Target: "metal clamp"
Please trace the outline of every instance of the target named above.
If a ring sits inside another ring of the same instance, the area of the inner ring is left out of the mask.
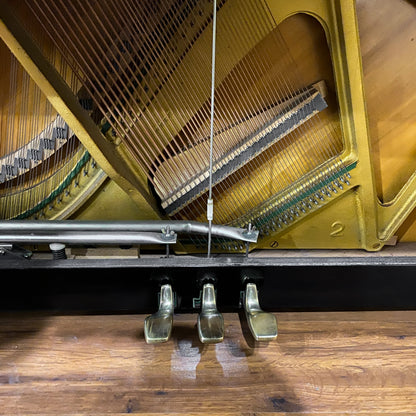
[[[197,322],[199,338],[202,343],[218,343],[223,341],[224,337],[224,320],[222,314],[217,310],[216,303],[215,289],[213,283],[207,283],[203,285],[202,296],[201,312],[198,316],[198,324]]]
[[[171,334],[173,323],[174,301],[172,288],[170,284],[161,285],[159,307],[158,311],[145,319],[144,330],[145,339],[148,344],[167,342],[169,339]]]
[[[271,313],[265,312],[261,309],[259,304],[257,286],[253,283],[247,283],[244,298],[244,307],[248,323],[248,325],[253,336],[256,341],[271,341],[275,339],[278,333],[276,317]]]
[[[31,258],[33,253],[31,251],[21,247],[14,245],[10,243],[6,243],[0,242],[0,256],[3,256],[7,257],[8,255],[20,258],[30,259]]]

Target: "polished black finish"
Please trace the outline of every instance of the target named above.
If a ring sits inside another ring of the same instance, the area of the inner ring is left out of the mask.
[[[168,279],[171,283],[176,296],[176,313],[198,312],[194,307],[200,295],[201,281],[205,275],[215,279],[217,291],[217,307],[223,312],[240,310],[241,293],[247,281],[255,280],[259,288],[259,297],[262,308],[267,311],[312,311],[416,309],[416,257],[346,257],[264,258],[233,256],[228,257],[218,256],[209,259],[202,257],[180,256],[114,260],[106,259],[95,260],[91,259],[43,260],[16,258],[1,256],[0,261],[0,274],[3,279],[4,289],[0,293],[0,310],[45,310],[60,313],[152,313],[157,309],[158,303],[157,295],[160,284]]]

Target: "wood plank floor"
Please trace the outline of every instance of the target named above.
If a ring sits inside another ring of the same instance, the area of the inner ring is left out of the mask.
[[[143,315],[62,316],[10,313],[0,314],[0,415],[36,414],[40,415],[175,414],[261,415],[266,413],[323,415],[346,414],[416,414],[416,311],[386,312],[278,313],[279,335],[277,341],[264,345],[254,343],[247,332],[246,324],[235,314],[225,314],[226,336],[223,343],[206,347],[199,342],[196,329],[196,315],[175,316],[173,336],[168,343],[160,345],[146,345],[143,338]]]

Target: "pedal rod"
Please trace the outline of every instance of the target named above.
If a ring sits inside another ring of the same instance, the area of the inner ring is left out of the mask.
[[[2,238],[4,234],[44,233],[69,232],[87,232],[91,231],[98,232],[115,232],[119,233],[134,232],[152,232],[157,233],[168,229],[176,233],[201,234],[208,235],[209,228],[208,224],[195,221],[174,221],[166,220],[144,221],[94,221],[72,220],[0,220],[0,241],[8,241]],[[259,232],[253,229],[249,230],[241,228],[212,224],[211,234],[216,237],[223,237],[246,242],[256,243]]]

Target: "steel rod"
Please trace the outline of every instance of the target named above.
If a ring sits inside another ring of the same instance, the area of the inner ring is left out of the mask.
[[[145,221],[92,221],[70,220],[52,220],[48,221],[32,220],[2,220],[0,223],[0,241],[7,241],[3,239],[4,233],[15,234],[37,232],[84,232],[93,231],[98,232],[102,231],[111,232],[160,232],[163,230],[169,229],[175,233],[208,234],[208,224],[195,221],[171,221],[167,220]],[[212,235],[219,237],[223,237],[246,242],[257,243],[258,231],[253,229],[249,231],[241,228],[212,224]]]
[[[60,243],[65,244],[81,244],[114,245],[161,244],[176,244],[176,234],[151,233],[125,232],[112,232],[96,231],[92,232],[80,231],[45,231],[15,233],[11,234],[4,233],[0,233],[0,242],[11,243],[40,244]]]

